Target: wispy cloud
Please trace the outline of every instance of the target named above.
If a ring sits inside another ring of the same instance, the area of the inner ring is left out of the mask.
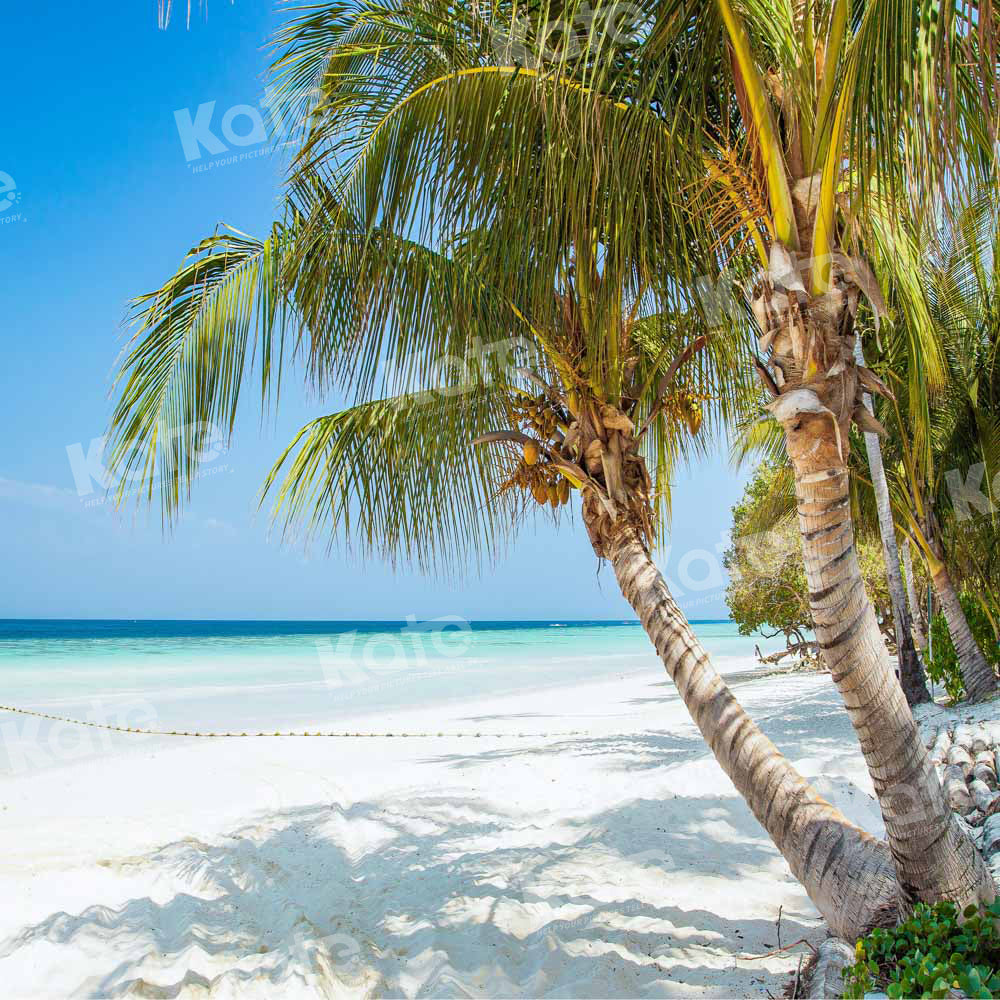
[[[79,498],[73,490],[49,485],[26,482],[0,477],[0,499],[7,499],[38,507],[49,509],[80,510]]]

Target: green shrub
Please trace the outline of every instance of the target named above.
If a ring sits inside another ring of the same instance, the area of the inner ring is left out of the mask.
[[[964,696],[964,686],[954,646],[943,614],[939,613],[932,618],[930,630],[932,638],[933,657],[926,660],[927,674],[931,681],[943,685],[952,702],[959,702]],[[964,592],[959,598],[973,635],[988,662],[996,670],[1000,662],[1000,650],[989,619],[978,600]]]
[[[944,998],[954,988],[973,998],[990,998],[1000,993],[1000,932],[995,921],[1000,917],[1000,900],[980,910],[973,906],[967,907],[960,924],[956,907],[953,903],[917,904],[909,920],[892,929],[877,929],[856,943],[856,964],[844,970],[845,998],[862,998],[867,993],[882,989],[892,1000],[911,997]]]

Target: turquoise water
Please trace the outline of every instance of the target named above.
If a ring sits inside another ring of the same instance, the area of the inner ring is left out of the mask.
[[[0,621],[0,703],[128,725],[173,729],[271,729],[349,721],[351,717],[406,707],[432,707],[443,702],[643,672],[661,678],[662,668],[640,626],[633,622],[469,622],[450,618],[426,622],[174,622]],[[765,652],[779,648],[779,641],[740,637],[732,622],[697,622],[695,630],[721,672],[753,667],[755,643]]]

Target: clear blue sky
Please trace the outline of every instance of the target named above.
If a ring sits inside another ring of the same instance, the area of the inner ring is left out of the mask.
[[[260,103],[274,14],[266,0],[212,3],[207,21],[196,16],[189,32],[180,17],[167,31],[157,31],[154,0],[89,5],[83,17],[78,5],[59,0],[52,5],[14,5],[5,12],[5,48],[0,73],[5,100],[0,160],[0,328],[4,340],[0,424],[0,617],[207,618],[401,618],[458,614],[473,618],[631,618],[608,568],[599,571],[580,521],[528,532],[496,569],[456,586],[318,551],[307,554],[268,539],[268,522],[254,501],[263,476],[293,432],[321,406],[290,394],[276,424],[261,431],[257,413],[248,407],[231,451],[210,464],[180,525],[165,538],[156,512],[123,516],[87,503],[103,496],[98,486],[83,496],[85,457],[108,423],[110,377],[123,343],[121,320],[129,297],[157,286],[194,242],[222,220],[248,232],[261,232],[270,221],[282,165],[262,144],[234,145],[221,125],[227,110]],[[715,551],[743,485],[723,457],[684,473],[676,483],[673,548],[657,555],[691,618],[726,617],[718,576],[701,554]],[[216,101],[209,130],[227,150],[188,161],[175,111],[197,122],[198,107]],[[235,115],[228,134],[253,138],[251,118]],[[66,448],[78,455],[77,477]]]

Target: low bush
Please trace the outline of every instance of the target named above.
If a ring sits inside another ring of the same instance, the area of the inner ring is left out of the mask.
[[[939,613],[932,618],[930,631],[932,639],[933,656],[925,659],[928,678],[935,683],[943,685],[950,699],[955,703],[963,699],[965,691],[956,652],[943,614]],[[973,635],[988,662],[996,670],[1000,664],[1000,650],[989,619],[978,600],[965,592],[959,597]]]
[[[967,907],[960,921],[956,905],[951,903],[917,904],[909,920],[892,929],[877,929],[856,943],[856,963],[844,970],[845,998],[861,998],[871,992],[882,990],[893,1000],[915,997],[944,998],[954,989],[972,998],[992,998],[1000,993],[1000,934],[996,922],[1000,916],[999,900],[982,909]]]

